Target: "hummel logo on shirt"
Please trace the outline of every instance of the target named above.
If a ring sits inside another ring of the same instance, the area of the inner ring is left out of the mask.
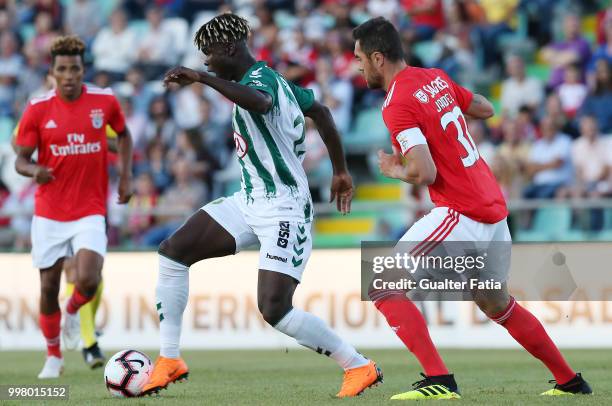
[[[46,129],[52,129],[57,128],[57,126],[54,120],[52,119],[48,121],[45,126]]]

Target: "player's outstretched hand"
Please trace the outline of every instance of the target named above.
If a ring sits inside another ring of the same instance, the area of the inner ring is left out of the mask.
[[[331,204],[336,198],[337,208],[342,214],[350,213],[351,202],[353,195],[353,184],[351,176],[348,172],[336,174],[332,178],[330,202]]]
[[[118,190],[118,201],[117,199],[118,204],[127,204],[132,196],[132,186],[131,177],[127,176],[121,176],[119,181]]]
[[[184,86],[189,85],[199,80],[199,73],[196,71],[189,68],[183,67],[176,67],[167,72],[164,78],[164,86],[167,87],[172,83],[178,84],[180,86]]]
[[[34,172],[33,177],[33,178],[37,184],[45,184],[50,182],[55,179],[55,178],[52,173],[53,172],[53,168],[49,168],[42,166],[37,166]]]
[[[387,154],[382,150],[378,150],[379,165],[379,169],[381,173],[385,176],[392,178],[400,179],[402,175],[403,169],[404,169],[400,151],[395,147],[393,148],[394,154]]]

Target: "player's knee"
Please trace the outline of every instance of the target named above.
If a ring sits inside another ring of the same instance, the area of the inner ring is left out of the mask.
[[[266,322],[272,326],[275,326],[291,309],[291,304],[286,302],[286,301],[282,295],[273,295],[263,298],[258,301],[258,308],[261,313],[263,318]]]
[[[508,302],[503,298],[476,298],[475,301],[478,306],[484,314],[485,313],[488,317],[492,317],[498,315],[506,309]]]
[[[186,263],[186,258],[184,258],[184,254],[187,250],[183,248],[181,244],[172,236],[170,238],[164,239],[160,245],[158,250],[159,254],[171,259],[178,261],[182,263]]]
[[[88,297],[94,296],[97,290],[98,286],[98,280],[97,275],[86,275],[82,277],[79,277],[76,286],[80,293],[85,296]]]

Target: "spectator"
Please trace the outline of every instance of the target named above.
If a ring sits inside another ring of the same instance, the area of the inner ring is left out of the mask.
[[[145,115],[138,112],[134,109],[132,97],[120,98],[121,106],[126,120],[126,124],[130,132],[134,148],[134,152],[136,156],[136,159],[140,159],[144,158],[146,143],[144,135],[147,122],[147,119]]]
[[[85,44],[91,44],[96,34],[100,28],[102,21],[101,14],[99,10],[99,5],[93,0],[73,0],[72,2],[68,2],[66,10],[66,18],[64,24],[64,31],[68,34],[77,35],[87,43]]]
[[[284,77],[291,81],[298,83],[305,87],[315,79],[314,73],[316,62],[319,57],[318,53],[314,46],[306,40],[304,33],[301,29],[293,31],[290,41],[285,41],[282,58],[284,66],[279,67],[282,71]]]
[[[528,141],[520,135],[519,124],[518,120],[510,119],[505,119],[502,124],[502,132],[503,142],[499,145],[491,166],[504,194],[507,199],[513,199],[520,198],[526,181],[524,176],[525,170],[530,154],[530,146]]]
[[[349,43],[339,30],[334,30],[329,33],[326,44],[332,62],[334,73],[338,78],[350,80],[356,73],[353,68],[354,62],[354,57],[352,47],[352,43]]]
[[[190,170],[193,176],[202,180],[207,186],[207,190],[209,194],[213,187],[213,180],[214,172],[220,169],[218,159],[203,145],[201,136],[197,130],[183,130],[178,133],[176,143],[173,149],[168,152],[167,159],[171,162],[175,162],[179,160],[184,160],[188,162],[190,166]]]
[[[606,60],[602,59],[596,62],[595,75],[595,82],[594,87],[586,98],[579,115],[591,115],[596,117],[601,132],[605,134],[612,134],[612,82],[611,65]]]
[[[173,171],[175,183],[167,189],[161,197],[158,206],[161,211],[165,211],[172,214],[160,216],[156,216],[156,221],[157,225],[151,229],[143,236],[142,241],[145,246],[150,247],[156,247],[182,224],[184,220],[184,213],[194,212],[198,208],[206,201],[206,191],[203,184],[194,177],[188,161],[184,159],[180,159],[173,164]]]
[[[135,112],[139,114],[147,115],[149,111],[151,103],[155,95],[151,85],[147,82],[145,80],[142,70],[135,66],[128,69],[125,79],[127,80],[116,85],[116,92],[124,97],[130,97],[132,100]]]
[[[573,185],[563,188],[557,193],[560,198],[571,197],[577,198],[584,197],[601,197],[610,193],[610,176],[612,165],[612,144],[611,140],[600,138],[596,119],[592,116],[583,116],[580,120],[580,137],[573,141],[571,153],[575,172],[575,181]]]
[[[170,93],[170,100],[172,107],[173,117],[178,127],[183,129],[190,128],[194,128],[200,125],[202,120],[200,108],[200,102],[203,92],[203,85],[199,84],[192,84],[194,85],[184,87]]]
[[[550,87],[555,88],[559,86],[563,81],[565,69],[572,64],[579,64],[581,71],[585,69],[590,59],[591,53],[588,41],[581,36],[580,29],[580,20],[578,16],[574,14],[568,14],[564,20],[564,29],[565,37],[563,41],[557,42],[550,45],[542,51],[542,55],[545,61],[553,67],[549,83]]]
[[[23,58],[18,52],[18,47],[17,40],[14,34],[10,31],[6,31],[0,35],[0,116],[12,115],[13,111],[13,101],[15,97],[15,93],[18,76],[23,66]]]
[[[552,118],[554,120],[556,128],[560,129],[561,132],[571,136],[572,138],[576,138],[579,135],[577,130],[573,124],[564,113],[560,98],[556,92],[553,92],[547,97],[545,105],[544,112],[543,116],[547,116]]]
[[[435,33],[443,28],[445,24],[443,5],[441,0],[401,0],[401,4],[405,12],[410,18],[410,24],[404,35],[404,39],[411,43],[419,41],[429,40],[433,38]]]
[[[31,41],[34,51],[38,53],[48,66],[51,62],[50,53],[50,49],[52,41],[57,37],[57,33],[53,29],[53,22],[51,14],[44,12],[40,12],[35,19],[35,34]]]
[[[108,73],[113,76],[113,81],[122,80],[134,60],[136,40],[133,32],[127,28],[127,21],[125,13],[121,10],[117,9],[110,15],[110,27],[106,27],[99,31],[94,40],[92,47],[92,51],[94,59],[94,70],[110,72]]]
[[[480,4],[483,10],[485,18],[484,22],[476,26],[473,33],[477,42],[477,47],[482,53],[482,66],[486,68],[501,60],[501,56],[499,48],[499,42],[502,36],[513,32],[511,25],[511,20],[518,4],[518,0],[480,0]]]
[[[516,119],[516,123],[519,139],[531,142],[535,140],[537,137],[538,132],[535,125],[535,121],[534,117],[533,110],[526,106],[522,106],[519,110]]]
[[[612,18],[609,17],[603,21],[605,38],[605,42],[598,47],[596,51],[595,51],[591,60],[591,64],[590,69],[594,70],[596,62],[602,59],[607,60],[608,64],[612,64]]]
[[[591,116],[583,116],[580,121],[581,136],[572,143],[572,157],[575,169],[575,181],[573,185],[561,189],[557,194],[558,198],[599,198],[610,195],[612,190],[610,173],[612,168],[612,144],[610,139],[600,139],[596,119]],[[587,210],[574,210],[574,215],[582,227],[597,232],[603,228],[604,220],[604,211],[600,208],[594,208]]]
[[[577,64],[573,64],[565,69],[564,80],[557,90],[563,111],[568,118],[573,119],[579,109],[587,96],[587,86],[581,82],[581,73],[580,68]]]
[[[153,179],[150,173],[143,172],[137,176],[135,183],[135,190],[134,194],[130,200],[129,204],[130,210],[139,210],[146,211],[156,208],[158,198]],[[131,213],[127,220],[127,230],[133,242],[139,245],[143,236],[154,224],[155,217],[151,214],[137,213]]]
[[[167,149],[174,144],[178,128],[171,116],[171,109],[166,99],[162,96],[157,96],[152,101],[149,108],[148,120],[149,120],[145,129],[145,137],[148,143],[155,141],[161,141]]]
[[[223,125],[211,119],[211,102],[207,99],[203,97],[200,101],[200,115],[202,119],[198,131],[201,135],[203,146],[210,151],[214,151],[218,161],[221,167],[225,167],[230,155],[229,152],[234,150],[233,138],[231,137],[232,129],[229,125]]]
[[[555,121],[552,117],[547,116],[542,119],[540,124],[541,138],[534,143],[531,149],[527,165],[527,175],[532,178],[531,184],[524,190],[524,198],[552,198],[561,187],[566,186],[571,183],[572,177],[571,150],[571,140],[569,136],[558,131]]]
[[[393,21],[397,20],[398,13],[400,9],[400,6],[398,0],[369,0],[367,2],[366,9],[369,14],[373,16],[382,16],[389,20]],[[428,0],[431,4],[431,2],[435,3],[438,0]],[[412,6],[418,10],[419,9],[417,5],[416,7]],[[421,14],[428,14],[426,12]]]
[[[501,107],[504,114],[514,118],[522,106],[526,106],[533,109],[537,108],[543,100],[544,96],[542,83],[535,78],[527,77],[525,73],[525,68],[523,59],[517,55],[511,55],[506,60],[506,70],[509,77],[502,82],[501,93]]]
[[[163,10],[155,5],[147,9],[146,17],[148,25],[146,32],[140,41],[138,49],[138,62],[143,70],[145,78],[149,80],[159,79],[171,66],[175,64],[178,58],[173,41],[174,37],[172,33],[163,23]]]
[[[172,180],[169,168],[170,163],[166,158],[167,149],[161,141],[153,141],[147,145],[145,157],[147,158],[136,165],[136,173],[139,174],[145,172],[150,173],[152,177],[157,191],[162,192],[171,184]]]
[[[345,134],[349,131],[351,123],[351,115],[353,96],[353,88],[351,84],[348,80],[337,77],[334,72],[331,62],[325,58],[320,58],[316,64],[316,82],[310,86],[313,90],[315,94],[315,98],[330,108],[334,120],[341,134]]]

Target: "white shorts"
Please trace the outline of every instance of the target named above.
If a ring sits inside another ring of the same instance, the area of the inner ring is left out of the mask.
[[[282,273],[290,276],[300,282],[312,250],[311,223],[304,220],[304,216],[289,215],[285,218],[279,217],[274,220],[257,216],[251,208],[247,209],[242,199],[237,195],[221,198],[209,203],[202,208],[220,225],[234,237],[236,244],[236,253],[245,248],[260,242],[259,269]]]
[[[72,221],[58,221],[38,216],[33,216],[31,231],[33,264],[37,268],[42,269],[51,267],[58,259],[75,255],[81,249],[87,249],[95,252],[105,257],[107,248],[107,240],[105,218],[101,215],[91,215]]]
[[[484,252],[487,258],[486,265],[486,275],[498,281],[505,281],[508,275],[510,265],[511,245],[511,235],[505,218],[497,223],[491,224],[478,222],[459,213],[455,210],[445,207],[437,207],[415,223],[404,235],[400,240],[398,244],[402,252],[408,251],[411,256],[428,255],[436,256],[440,255],[453,257]],[[433,274],[426,270],[424,272],[418,271],[413,275],[416,279],[444,274]],[[450,271],[449,275],[455,275],[454,271]]]
[[[429,213],[413,224],[407,232],[401,237],[400,242],[422,242],[422,244],[416,249],[425,254],[432,249],[436,242],[449,241],[461,241],[484,242],[496,241],[507,242],[511,242],[511,237],[506,219],[493,224],[481,223],[463,215],[452,209],[445,207],[436,207]]]

